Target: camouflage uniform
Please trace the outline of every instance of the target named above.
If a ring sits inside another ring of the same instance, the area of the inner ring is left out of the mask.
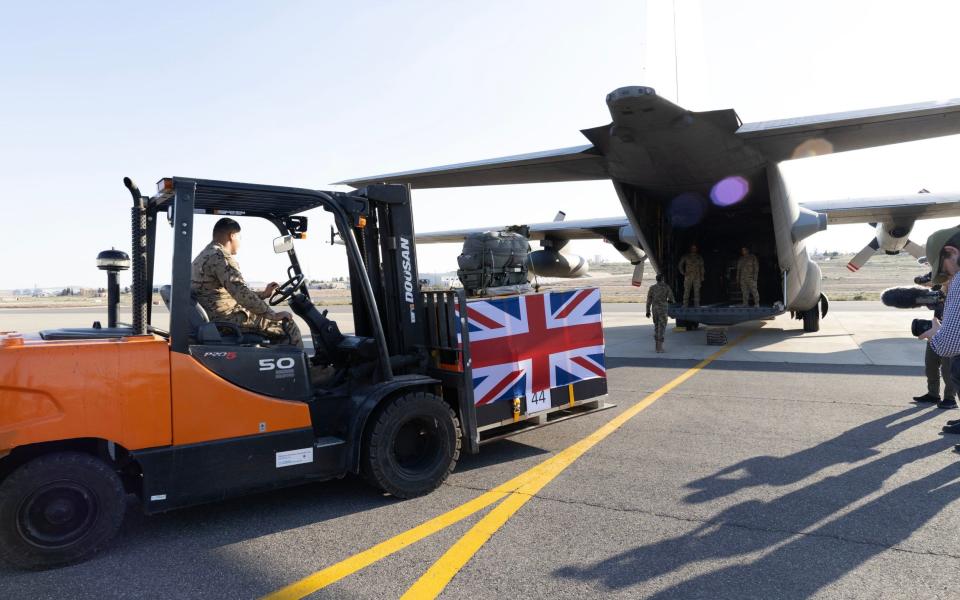
[[[758,307],[760,305],[757,285],[759,268],[758,258],[752,254],[739,257],[737,264],[737,278],[742,294],[742,304],[746,306],[749,305],[749,297],[752,296]]]
[[[649,287],[646,302],[646,310],[648,315],[652,313],[655,329],[655,340],[661,342],[664,340],[664,336],[667,323],[667,310],[668,304],[676,302],[671,288],[665,282],[659,282]]]
[[[303,346],[299,329],[293,321],[275,321],[267,319],[266,315],[272,314],[270,307],[259,295],[248,287],[244,281],[235,258],[224,250],[223,245],[211,241],[192,262],[191,289],[198,303],[207,313],[210,320],[235,323],[243,330],[264,335],[273,342],[288,342],[299,347]]]
[[[692,289],[694,301],[694,306],[699,306],[700,302],[700,290],[705,274],[705,269],[703,257],[699,254],[691,252],[683,256],[678,264],[678,268],[684,279],[683,306],[688,306],[690,295]]]

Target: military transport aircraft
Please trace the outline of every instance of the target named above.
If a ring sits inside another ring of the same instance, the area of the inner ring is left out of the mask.
[[[462,242],[466,236],[480,232],[506,230],[523,233],[529,240],[539,240],[542,248],[530,253],[527,261],[532,274],[556,278],[579,278],[589,274],[589,265],[583,257],[564,251],[567,242],[576,239],[603,239],[615,245],[625,258],[635,266],[632,278],[633,285],[640,286],[647,256],[625,240],[635,240],[636,236],[625,216],[566,221],[562,210],[554,221],[519,225],[483,227],[420,233],[416,235],[417,243],[441,243]],[[918,194],[865,198],[858,198],[800,203],[799,206],[827,216],[827,224],[844,224],[867,223],[876,231],[873,239],[848,262],[847,269],[855,273],[875,254],[895,255],[906,252],[918,259],[923,258],[924,246],[911,240],[909,236],[917,220],[960,216],[960,193],[931,194],[925,190]]]
[[[554,251],[557,255],[567,239],[603,236],[631,262],[639,264],[646,258],[677,292],[683,282],[673,267],[692,243],[698,244],[706,262],[708,277],[702,285],[700,307],[671,306],[670,315],[681,322],[725,325],[770,318],[787,311],[803,321],[804,331],[817,331],[829,304],[821,292],[819,267],[808,256],[804,239],[826,228],[828,222],[876,222],[876,238],[850,264],[855,270],[876,251],[920,253],[919,246],[908,241],[914,220],[960,214],[958,197],[927,194],[909,201],[903,197],[849,200],[844,202],[798,204],[789,194],[778,164],[783,161],[960,133],[960,99],[745,124],[732,109],[692,113],[657,95],[651,87],[622,87],[606,95],[612,123],[582,131],[588,145],[341,181],[355,188],[378,182],[404,182],[415,188],[430,188],[611,179],[626,217],[546,224],[534,233],[546,241],[544,260]],[[759,257],[761,307],[739,307],[728,269],[743,244]]]

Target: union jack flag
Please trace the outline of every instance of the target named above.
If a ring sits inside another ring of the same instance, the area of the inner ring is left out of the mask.
[[[473,371],[474,396],[477,406],[504,400],[509,400],[590,378],[605,377],[604,352],[600,295],[597,288],[483,300],[473,300],[466,303]]]

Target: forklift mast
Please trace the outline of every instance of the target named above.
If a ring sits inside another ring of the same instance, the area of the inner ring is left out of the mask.
[[[366,271],[376,297],[390,356],[413,354],[425,345],[424,327],[416,321],[423,309],[423,300],[421,296],[414,238],[414,228],[409,187],[394,185],[371,185],[353,193],[370,201],[365,223],[355,224],[354,231]],[[358,335],[369,336],[373,334],[368,314],[355,310],[355,328]],[[354,306],[362,306],[362,297],[357,286],[351,286]],[[355,265],[351,265],[351,278],[355,277]]]

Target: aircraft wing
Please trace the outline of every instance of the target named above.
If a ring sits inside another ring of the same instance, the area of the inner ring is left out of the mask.
[[[737,136],[771,160],[777,162],[785,160],[919,140],[960,133],[960,99],[949,100],[871,109],[745,124],[736,131]]]
[[[626,217],[618,217],[536,223],[527,225],[530,231],[529,240],[540,240],[547,238],[572,240],[579,239],[599,239],[609,236],[616,237],[621,227],[628,225]],[[420,233],[416,235],[416,243],[435,243],[462,242],[467,235],[489,231],[501,231],[505,226],[499,225],[495,226],[434,232]]]
[[[408,183],[414,188],[433,188],[554,182],[608,179],[608,175],[604,159],[591,144],[573,147],[476,161],[346,180],[338,183],[357,188],[376,183]]]
[[[960,193],[922,193],[915,194],[859,198],[850,198],[800,203],[802,207],[827,215],[829,224],[867,223],[893,220],[897,218],[922,219],[960,217]],[[610,236],[616,237],[622,227],[630,225],[625,216],[615,217],[545,222],[529,224],[530,240],[539,240],[549,237],[555,239],[600,239]],[[468,234],[502,230],[506,227],[502,224],[485,227],[418,233],[415,240],[419,243],[442,243],[461,242]]]
[[[826,214],[829,224],[843,224],[891,221],[898,218],[919,219],[927,219],[960,216],[960,193],[944,194],[928,193],[866,198],[854,198],[800,203],[802,207]]]

